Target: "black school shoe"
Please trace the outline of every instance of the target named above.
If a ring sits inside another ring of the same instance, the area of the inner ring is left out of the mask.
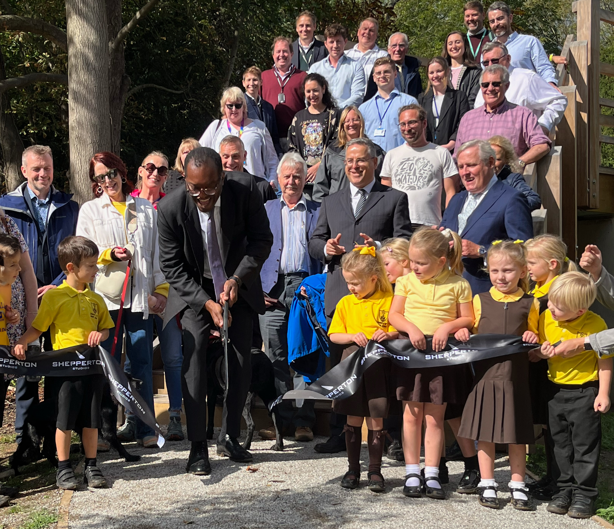
[[[574,495],[567,513],[568,516],[572,518],[581,519],[590,518],[593,514],[593,502],[591,499],[576,493]]]
[[[553,498],[547,506],[547,511],[551,513],[563,515],[567,513],[571,505],[571,498],[566,494],[559,494]]]
[[[408,497],[417,498],[423,497],[422,496],[424,484],[422,475],[416,474],[409,474],[405,476],[405,483],[410,478],[418,478],[420,482],[418,486],[410,486],[404,485],[403,490],[403,494]]]
[[[519,488],[515,489],[511,488],[510,491],[512,497],[510,502],[513,507],[517,510],[524,511],[531,511],[535,510],[535,507],[531,501],[531,497],[527,488]],[[514,497],[514,491],[520,492],[526,495],[528,499],[519,499]]]
[[[479,504],[485,507],[493,509],[500,509],[500,504],[499,500],[497,496],[497,490],[495,486],[487,486],[479,488]],[[492,490],[496,493],[494,498],[484,496],[484,492],[487,490]]]
[[[470,470],[465,470],[461,478],[457,487],[456,492],[460,494],[475,494],[478,490],[478,485],[481,481],[480,470],[472,469]]]
[[[349,470],[343,477],[341,483],[341,487],[352,490],[358,488],[359,484],[359,473],[352,470]]]
[[[446,499],[445,491],[443,490],[440,478],[435,476],[425,477],[425,484],[424,488],[426,497],[433,499],[442,500]],[[439,488],[431,487],[427,486],[428,481],[436,481],[440,486]]]
[[[331,454],[346,451],[345,436],[333,435],[327,441],[323,443],[319,443],[314,446],[314,450],[319,453],[329,453]]]
[[[404,456],[402,446],[398,440],[393,440],[387,450],[386,454],[389,459],[396,461],[404,461]]]
[[[92,488],[107,488],[107,483],[100,469],[96,466],[86,466],[84,472],[84,484]]]
[[[368,473],[368,487],[370,491],[377,493],[381,493],[385,492],[385,481],[383,475],[378,471],[372,471]],[[372,477],[377,476],[381,479],[377,480],[373,480]]]
[[[67,490],[76,490],[78,487],[78,483],[75,476],[74,472],[72,468],[68,468],[66,469],[58,470],[56,474],[56,484],[60,489]]]

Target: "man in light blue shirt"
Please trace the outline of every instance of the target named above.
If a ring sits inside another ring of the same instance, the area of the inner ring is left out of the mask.
[[[537,72],[547,82],[556,87],[558,83],[554,67],[551,63],[541,43],[536,37],[528,35],[521,35],[511,29],[513,16],[509,7],[503,1],[497,1],[490,5],[487,13],[490,27],[496,41],[505,44],[511,57],[511,65],[516,68],[523,68]]]
[[[344,55],[344,50],[347,39],[347,30],[341,24],[330,24],[325,31],[325,45],[329,53],[329,56],[314,64],[309,68],[309,73],[317,73],[325,77],[328,82],[330,91],[336,102],[338,108],[342,109],[351,105],[360,105],[364,97],[366,83],[364,71],[360,63]]]
[[[395,81],[397,74],[397,67],[390,57],[381,57],[374,62],[373,75],[378,91],[372,98],[361,105],[359,109],[365,121],[365,132],[366,136],[381,147],[386,152],[405,143],[398,125],[398,112],[401,107],[412,104],[419,104],[413,96],[399,92],[395,87]]]

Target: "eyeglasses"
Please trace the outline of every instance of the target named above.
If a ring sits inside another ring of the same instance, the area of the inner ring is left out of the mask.
[[[501,58],[495,58],[488,60],[483,60],[481,64],[485,67],[487,67],[490,65],[499,64],[502,58],[504,57],[499,57]]]
[[[118,175],[117,169],[110,169],[109,171],[103,174],[95,175],[93,177],[94,180],[99,183],[103,183],[106,179],[111,180],[115,179]]]
[[[502,82],[500,81],[496,81],[494,82],[481,82],[480,84],[483,89],[487,89],[491,84],[494,88],[499,88],[502,84]]]
[[[238,110],[242,108],[243,107],[243,103],[241,102],[237,102],[239,103],[226,103],[226,108],[230,110],[236,109]]]
[[[218,183],[213,189],[195,188],[190,182],[186,181],[186,188],[188,193],[194,198],[198,198],[202,194],[209,196],[215,196],[222,182],[222,178],[221,177]]]
[[[154,164],[151,162],[141,166],[143,168],[147,171],[147,173],[151,175],[155,171],[157,170],[159,177],[163,177],[167,175],[168,167],[164,166],[160,166],[158,167]]]

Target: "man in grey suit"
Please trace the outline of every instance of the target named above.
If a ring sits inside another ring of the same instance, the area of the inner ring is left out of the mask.
[[[345,169],[350,186],[323,199],[316,228],[309,242],[309,252],[312,257],[322,260],[328,265],[325,299],[325,311],[329,322],[340,299],[350,293],[343,278],[340,264],[342,255],[358,244],[374,245],[378,248],[385,239],[393,237],[410,238],[412,230],[406,194],[383,185],[375,180],[375,169],[377,162],[374,144],[366,138],[357,138],[348,142],[346,150]],[[331,413],[331,438],[326,442],[315,446],[316,451],[327,453],[335,453],[344,449],[345,442],[341,435],[346,417]],[[336,365],[340,360],[340,349],[331,344],[331,364]]]

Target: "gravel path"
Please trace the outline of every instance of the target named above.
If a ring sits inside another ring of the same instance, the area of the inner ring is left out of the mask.
[[[143,456],[139,463],[126,463],[113,452],[99,455],[100,466],[111,485],[110,489],[77,491],[71,499],[69,525],[70,529],[129,529],[180,528],[187,525],[219,529],[338,528],[390,528],[395,527],[525,529],[551,527],[561,528],[600,527],[592,520],[577,521],[565,516],[558,516],[547,513],[545,504],[539,505],[536,512],[520,512],[507,505],[499,512],[480,507],[475,496],[463,496],[451,492],[452,485],[445,486],[450,498],[445,501],[405,498],[402,493],[404,465],[384,459],[383,473],[387,480],[388,493],[377,495],[365,488],[366,470],[360,489],[353,491],[342,489],[338,484],[347,467],[345,452],[332,456],[318,455],[313,449],[314,443],[296,443],[288,439],[284,453],[269,451],[272,441],[256,441],[252,446],[254,461],[250,467],[217,457],[211,440],[210,449],[213,471],[211,476],[199,477],[186,474],[184,470],[189,448],[189,442],[169,443],[161,450],[142,449],[130,444],[130,450]],[[510,481],[506,458],[497,461],[497,480],[500,485]],[[457,482],[462,472],[462,463],[449,463],[452,484]],[[499,496],[508,500],[507,487],[501,487],[505,492]],[[363,443],[363,462],[368,454]]]

